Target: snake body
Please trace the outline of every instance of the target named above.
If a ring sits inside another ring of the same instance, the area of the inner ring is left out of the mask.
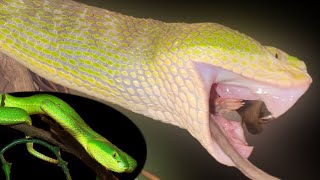
[[[225,98],[258,99],[263,100],[271,113],[276,117],[280,115],[290,108],[304,92],[308,89],[311,79],[307,72],[304,62],[295,57],[291,56],[276,48],[262,45],[255,40],[237,31],[216,23],[167,23],[151,19],[141,19],[82,4],[69,0],[0,0],[0,51],[12,57],[33,71],[49,80],[106,101],[119,105],[132,111],[186,129],[221,163],[232,166],[235,164],[216,143],[209,126],[212,119],[221,119],[212,116],[209,107],[210,91],[213,83],[217,85],[216,91],[218,95]],[[239,152],[243,157],[248,157],[251,151],[247,149]]]

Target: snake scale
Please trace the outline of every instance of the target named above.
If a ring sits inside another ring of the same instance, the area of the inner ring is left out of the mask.
[[[250,178],[269,177],[262,172],[251,171],[249,166],[244,166],[238,163],[248,157],[252,150],[244,140],[242,128],[239,123],[227,121],[224,117],[216,113],[217,109],[232,110],[239,108],[237,100],[262,100],[274,118],[278,117],[289,109],[301,96],[308,88],[312,80],[307,72],[305,63],[297,58],[289,55],[279,49],[261,44],[255,40],[237,31],[216,23],[167,23],[151,19],[141,19],[82,4],[69,0],[0,0],[0,51],[10,56],[34,72],[49,80],[106,101],[119,105],[132,111],[188,130],[216,160],[225,165],[236,166]],[[235,159],[233,155],[235,151],[239,155]]]

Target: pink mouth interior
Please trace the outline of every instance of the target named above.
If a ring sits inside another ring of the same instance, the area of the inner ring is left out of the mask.
[[[251,153],[253,149],[253,147],[252,146],[248,146],[248,144],[245,139],[242,126],[241,126],[240,122],[239,122],[228,120],[221,116],[216,116],[215,119],[217,123],[222,130],[225,134],[242,157],[248,158]]]
[[[203,81],[204,87],[206,88],[209,95],[209,108],[210,110],[209,121],[215,121],[229,141],[239,154],[244,158],[248,158],[252,152],[253,147],[248,145],[244,135],[243,129],[240,122],[233,121],[226,118],[215,113],[214,102],[215,98],[218,96],[225,98],[248,100],[260,100],[264,102],[267,108],[272,115],[275,118],[286,112],[300,97],[308,88],[309,84],[288,88],[282,88],[253,80],[215,66],[200,63],[196,63],[195,65]],[[207,147],[210,153],[220,162],[226,165],[233,166],[234,164],[231,160],[218,145],[212,132],[211,125],[209,125],[211,136],[211,147]]]
[[[233,146],[242,157],[247,158],[249,157],[252,152],[253,148],[252,146],[248,146],[248,144],[245,138],[243,129],[240,122],[227,119],[224,116],[218,115],[214,112],[215,110],[214,103],[212,103],[218,95],[216,91],[217,85],[213,84],[211,88],[210,95],[209,99],[210,99],[209,105],[210,113],[210,121],[215,121]],[[214,143],[213,142],[213,146],[216,146],[215,149],[219,149],[219,157],[219,161],[223,161],[224,163],[228,165],[232,165],[233,164],[228,156],[223,153],[223,151],[218,144]]]

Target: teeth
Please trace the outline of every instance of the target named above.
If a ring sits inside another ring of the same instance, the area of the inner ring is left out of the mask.
[[[267,120],[275,118],[271,115],[266,115],[268,116],[265,116],[259,119]]]
[[[272,115],[268,115],[266,116],[265,116],[261,118],[260,117],[260,122],[261,124],[265,124],[268,123],[274,119],[275,119]]]

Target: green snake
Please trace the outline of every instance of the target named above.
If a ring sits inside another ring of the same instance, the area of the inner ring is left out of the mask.
[[[273,47],[263,45],[242,33],[216,23],[167,23],[151,19],[141,19],[82,4],[69,0],[0,0],[0,52],[5,53],[44,78],[102,100],[119,105],[132,111],[188,130],[217,161],[228,166],[236,166],[249,177],[254,178],[264,177],[255,171],[247,171],[247,167],[240,165],[240,158],[246,159],[252,152],[252,147],[248,146],[243,134],[243,130],[240,123],[228,120],[223,116],[224,112],[237,110],[243,105],[242,100],[257,100],[262,101],[270,113],[269,117],[276,118],[284,113],[306,92],[312,80],[307,72],[305,63],[297,58]],[[240,156],[234,157],[234,152]]]
[[[1,94],[0,101],[1,101],[0,114],[0,124],[4,125],[8,125],[24,123],[31,125],[32,123],[30,115],[37,114],[46,114],[57,122],[77,140],[88,153],[92,157],[98,162],[106,168],[115,172],[121,173],[124,172],[131,172],[137,167],[137,162],[129,155],[124,152],[90,128],[72,107],[61,99],[49,94],[39,94],[27,97],[17,97],[7,94]],[[56,163],[56,160],[46,156],[37,151],[33,148],[33,144],[28,143],[27,146],[29,152],[39,158],[52,163]]]

